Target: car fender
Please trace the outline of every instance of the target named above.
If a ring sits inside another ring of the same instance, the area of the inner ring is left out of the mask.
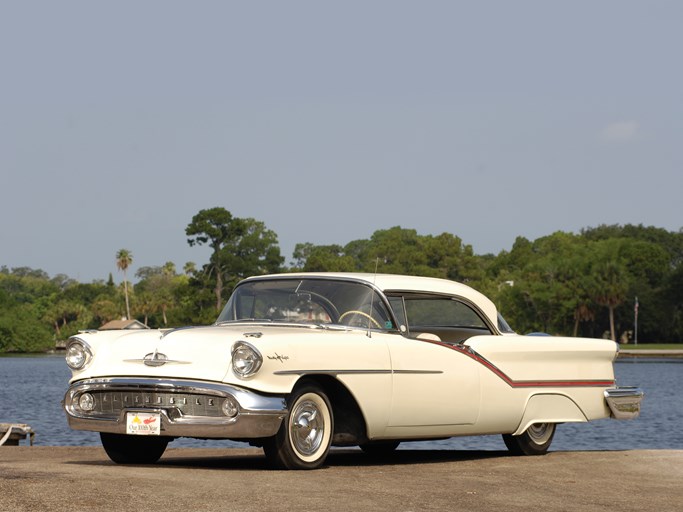
[[[577,404],[568,396],[561,394],[555,394],[545,393],[543,394],[535,394],[530,397],[526,404],[522,418],[518,427],[512,435],[519,435],[526,431],[532,424],[537,423],[588,422],[588,420]]]

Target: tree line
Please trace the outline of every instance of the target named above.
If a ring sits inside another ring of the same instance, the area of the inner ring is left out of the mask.
[[[52,277],[40,269],[0,267],[0,352],[39,352],[51,349],[56,342],[85,329],[94,329],[114,319],[133,318],[152,328],[212,324],[237,281],[251,275],[300,271],[378,272],[441,277],[466,283],[490,297],[514,329],[519,333],[537,332],[573,336],[606,337],[629,343],[637,335],[639,342],[683,342],[683,231],[671,232],[661,228],[638,225],[605,225],[585,229],[577,234],[558,231],[533,241],[519,236],[510,250],[494,254],[477,255],[454,234],[424,235],[399,226],[375,231],[369,239],[354,240],[344,245],[297,244],[288,266],[281,254],[276,234],[257,219],[234,217],[227,209],[219,207],[199,211],[184,230],[189,246],[208,246],[211,250],[209,261],[200,266],[188,261],[180,271],[173,262],[137,269],[135,284],[129,281],[128,271],[134,260],[134,251],[124,248],[115,253],[117,268],[124,276],[121,285],[115,285],[112,274],[105,280],[81,283],[62,274]],[[638,333],[634,326],[638,314]]]

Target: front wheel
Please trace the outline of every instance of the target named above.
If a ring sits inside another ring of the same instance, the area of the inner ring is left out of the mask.
[[[272,466],[283,469],[316,469],[322,465],[330,449],[333,431],[333,416],[331,404],[325,393],[316,384],[307,384],[295,389],[288,401],[289,411],[276,435],[266,440],[264,444],[264,451]]]
[[[164,452],[171,438],[158,436],[146,436],[104,433],[100,433],[101,442],[105,451],[111,460],[120,464],[152,464],[158,461]]]
[[[519,455],[541,455],[546,453],[553,439],[556,428],[556,424],[552,423],[537,423],[531,425],[525,432],[517,436],[506,434],[502,436],[506,446],[512,454]]]

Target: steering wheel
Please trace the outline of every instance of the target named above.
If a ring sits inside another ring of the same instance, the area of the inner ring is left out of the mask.
[[[365,317],[371,321],[377,328],[381,329],[381,327],[379,323],[370,315],[361,311],[355,310],[349,310],[342,314],[339,318],[339,322],[341,322],[346,316],[351,315],[359,315]]]

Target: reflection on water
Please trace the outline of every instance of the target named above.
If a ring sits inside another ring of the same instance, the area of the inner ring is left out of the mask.
[[[683,397],[679,391],[683,386],[683,359],[655,360],[644,358],[619,360],[615,367],[618,385],[636,385],[644,389],[646,394],[640,418],[629,421],[601,420],[585,424],[566,424],[559,426],[551,450],[617,450],[640,449],[683,449],[683,437],[680,430],[683,423]],[[70,374],[61,356],[41,357],[0,357],[0,422],[28,423],[36,432],[35,445],[99,445],[98,433],[69,430],[61,404]],[[489,436],[454,438],[446,440],[404,444],[401,448],[505,450],[501,436]],[[247,446],[241,443],[179,439],[171,446],[216,447]]]

